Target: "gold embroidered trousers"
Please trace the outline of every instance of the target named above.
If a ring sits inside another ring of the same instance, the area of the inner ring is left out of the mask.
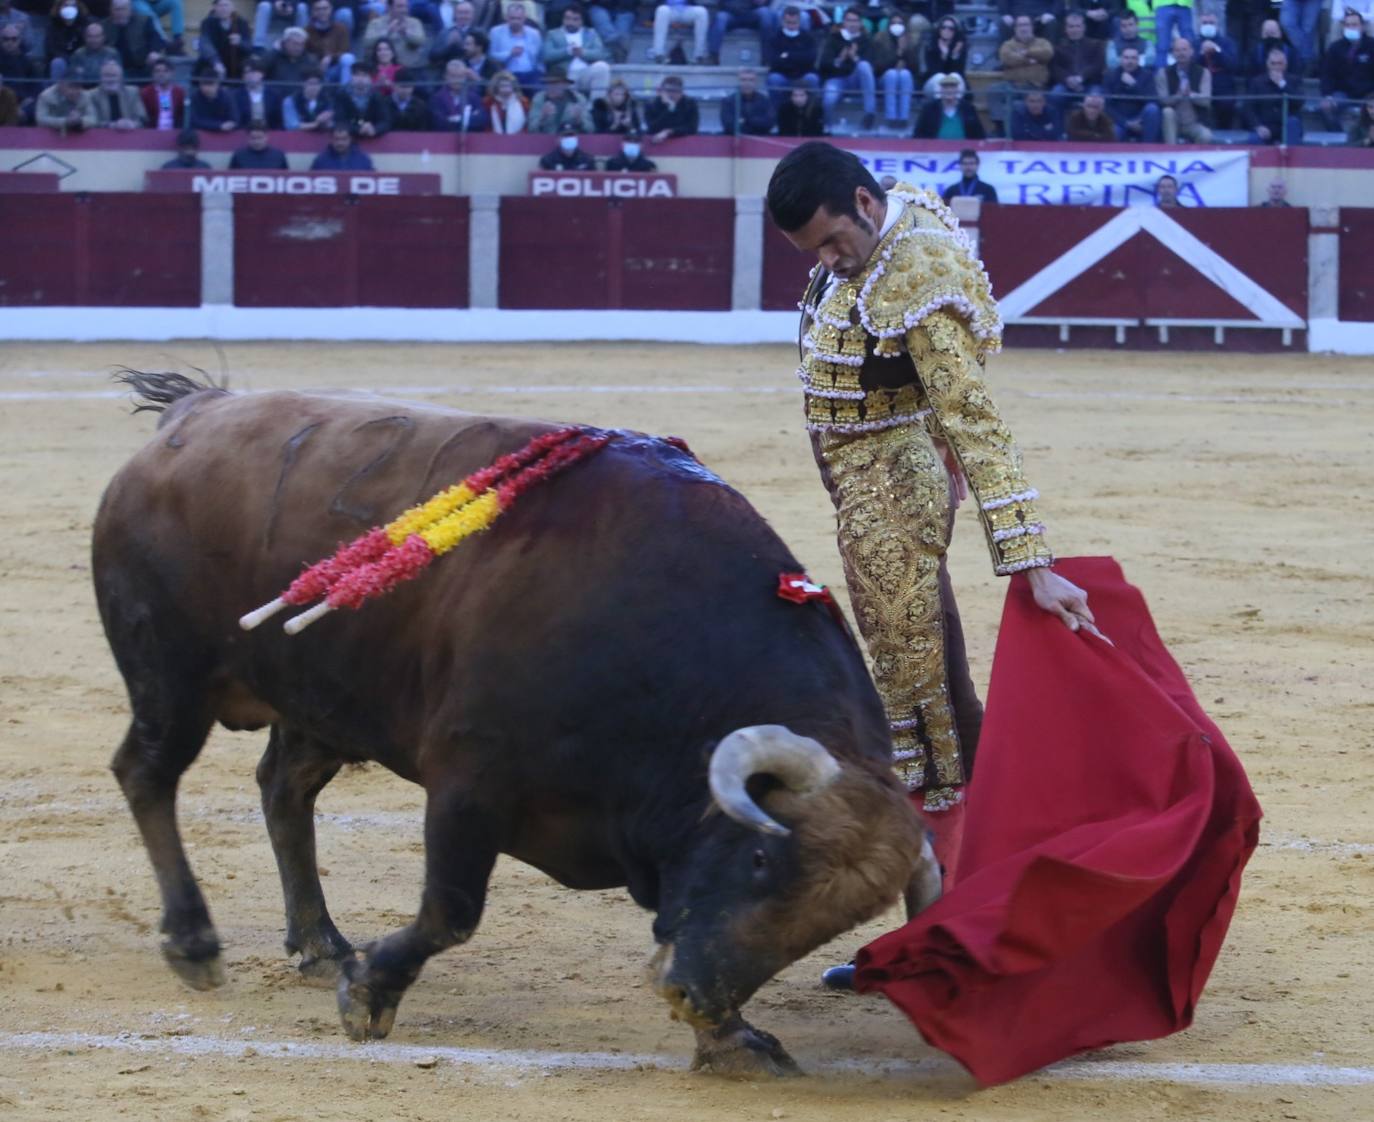
[[[963,636],[945,565],[953,514],[949,475],[924,425],[916,423],[869,433],[814,432],[813,447],[824,482],[837,510],[838,538],[854,615],[872,660],[874,679],[892,727],[895,766],[912,790],[923,790],[927,810],[942,810],[958,801],[972,764],[983,713],[968,671]]]

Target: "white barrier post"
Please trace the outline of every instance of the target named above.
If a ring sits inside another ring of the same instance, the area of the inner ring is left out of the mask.
[[[475,194],[470,197],[469,236],[469,307],[474,308],[497,308],[499,301],[500,237],[499,196],[495,194]]]
[[[1332,206],[1314,206],[1309,209],[1308,273],[1308,320],[1337,320],[1339,312],[1339,208]]]
[[[232,305],[234,301],[234,219],[232,194],[226,191],[203,191],[201,196],[201,305]]]
[[[737,196],[735,200],[734,242],[731,310],[757,310],[761,307],[762,289],[764,221],[763,212],[764,198],[757,196]]]

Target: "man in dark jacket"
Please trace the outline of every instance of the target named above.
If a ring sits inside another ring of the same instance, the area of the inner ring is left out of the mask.
[[[793,86],[800,83],[813,90],[818,90],[820,85],[816,67],[818,49],[813,34],[803,27],[800,9],[790,5],[783,10],[779,28],[768,46],[769,68],[767,82],[776,106]]]
[[[738,79],[739,83],[737,94],[722,101],[720,108],[720,119],[723,132],[727,135],[768,135],[774,127],[776,116],[771,98],[758,90],[758,74],[753,68],[744,68],[739,71]]]
[[[199,158],[199,136],[195,128],[185,128],[178,133],[176,139],[177,156],[162,165],[162,170],[208,170],[211,165]]]
[[[393,76],[393,88],[390,100],[389,110],[392,129],[398,131],[428,131],[431,127],[431,116],[429,104],[416,90],[414,75],[409,69],[402,67]]]
[[[239,118],[245,127],[257,123],[270,130],[280,130],[283,126],[280,94],[265,85],[265,67],[262,58],[252,57],[244,65],[242,83],[235,93],[235,100]]]
[[[196,67],[195,77],[196,85],[191,94],[188,121],[191,127],[208,131],[232,131],[240,126],[240,120],[235,100],[222,86],[219,75],[213,62],[203,59]]]
[[[268,82],[284,101],[304,83],[307,74],[320,68],[320,60],[308,52],[306,31],[298,27],[290,27],[283,34],[278,48],[265,59],[265,74]]]
[[[603,169],[608,172],[653,172],[657,170],[657,165],[642,154],[642,137],[637,131],[631,131],[623,135],[620,154],[608,158]]]
[[[311,170],[338,171],[374,170],[373,163],[368,155],[361,150],[356,143],[352,132],[347,126],[339,125],[332,128],[330,146],[318,155],[312,163]]]
[[[232,154],[228,165],[230,169],[241,170],[288,170],[289,166],[285,153],[269,145],[267,131],[259,126],[250,126],[247,132],[247,145],[237,150]]]
[[[539,165],[542,170],[573,171],[595,171],[595,162],[592,157],[580,148],[578,130],[576,124],[566,123],[560,127],[558,146],[540,158]]]
[[[1085,20],[1082,13],[1074,11],[1067,14],[1064,20],[1064,37],[1057,46],[1050,67],[1053,92],[1063,98],[1076,100],[1090,87],[1101,85],[1105,77],[1106,48],[1103,40],[1088,38],[1085,33]]]
[[[1038,90],[1030,90],[1025,95],[1023,103],[1013,111],[1010,135],[1012,140],[1049,142],[1062,140],[1062,129],[1057,115],[1049,105],[1045,92]]]
[[[654,141],[659,144],[670,138],[694,135],[699,131],[699,111],[697,101],[684,93],[682,78],[670,74],[662,80],[656,97],[650,101],[645,111],[646,125]]]
[[[960,163],[961,179],[944,190],[941,197],[947,203],[954,197],[976,197],[986,204],[997,204],[999,201],[996,189],[979,178],[980,161],[977,152],[972,149],[966,149],[960,152]]]
[[[1287,56],[1282,50],[1275,48],[1268,53],[1266,72],[1251,79],[1247,91],[1251,97],[1242,105],[1242,116],[1245,124],[1253,130],[1250,139],[1251,144],[1300,144],[1303,133],[1300,115],[1303,100],[1300,81],[1289,78],[1287,74]]]
[[[11,88],[18,98],[22,112],[30,110],[33,102],[43,88],[43,75],[39,64],[23,52],[23,32],[16,23],[0,27],[0,75],[6,86]]]
[[[960,82],[956,76],[948,75],[939,81],[939,100],[927,101],[921,108],[913,136],[924,139],[956,139],[985,140],[985,131],[971,100],[962,96]]]
[[[111,0],[109,18],[103,21],[106,43],[119,54],[127,78],[146,78],[151,65],[167,49],[159,28],[147,15],[134,11],[131,0]]]
[[[1155,93],[1154,75],[1140,65],[1139,51],[1133,46],[1129,46],[1121,51],[1120,66],[1109,74],[1106,89],[1108,97],[1106,108],[1115,126],[1120,141],[1138,141],[1153,144],[1160,141],[1162,122],[1160,106],[1151,98]]]
[[[1211,11],[1199,16],[1199,45],[1196,57],[1199,65],[1211,75],[1214,120],[1218,127],[1230,128],[1235,112],[1234,96],[1241,73],[1240,52],[1234,40],[1225,35],[1218,16]]]
[[[849,8],[844,14],[843,20],[825,36],[818,56],[817,69],[823,84],[823,109],[827,124],[833,123],[836,108],[842,97],[856,89],[860,92],[863,110],[862,131],[872,130],[876,117],[876,83],[875,72],[869,59],[870,39],[864,29],[862,13],[856,8]]]
[[[1330,131],[1343,131],[1341,117],[1352,102],[1360,102],[1374,92],[1374,39],[1364,32],[1362,17],[1357,10],[1346,9],[1340,38],[1330,44],[1323,59],[1321,78],[1321,110],[1325,125]]]
[[[348,84],[336,95],[334,120],[337,126],[347,127],[357,136],[372,138],[384,135],[391,127],[390,113],[386,101],[373,87],[373,76],[370,66],[364,63],[355,63]]]

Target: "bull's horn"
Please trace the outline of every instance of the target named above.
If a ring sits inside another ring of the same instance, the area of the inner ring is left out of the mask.
[[[772,835],[787,836],[791,831],[773,819],[749,795],[745,784],[753,774],[773,775],[788,789],[800,794],[809,794],[826,786],[839,774],[840,767],[831,754],[816,740],[796,734],[781,725],[760,725],[736,730],[721,740],[712,754],[709,767],[709,785],[715,802],[726,815],[746,826]]]

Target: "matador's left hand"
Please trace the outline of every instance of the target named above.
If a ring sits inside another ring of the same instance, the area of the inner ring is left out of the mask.
[[[1094,617],[1088,605],[1088,597],[1085,591],[1047,567],[1029,569],[1027,575],[1036,604],[1042,609],[1057,615],[1071,631],[1083,630],[1107,642],[1112,642],[1096,627]]]

